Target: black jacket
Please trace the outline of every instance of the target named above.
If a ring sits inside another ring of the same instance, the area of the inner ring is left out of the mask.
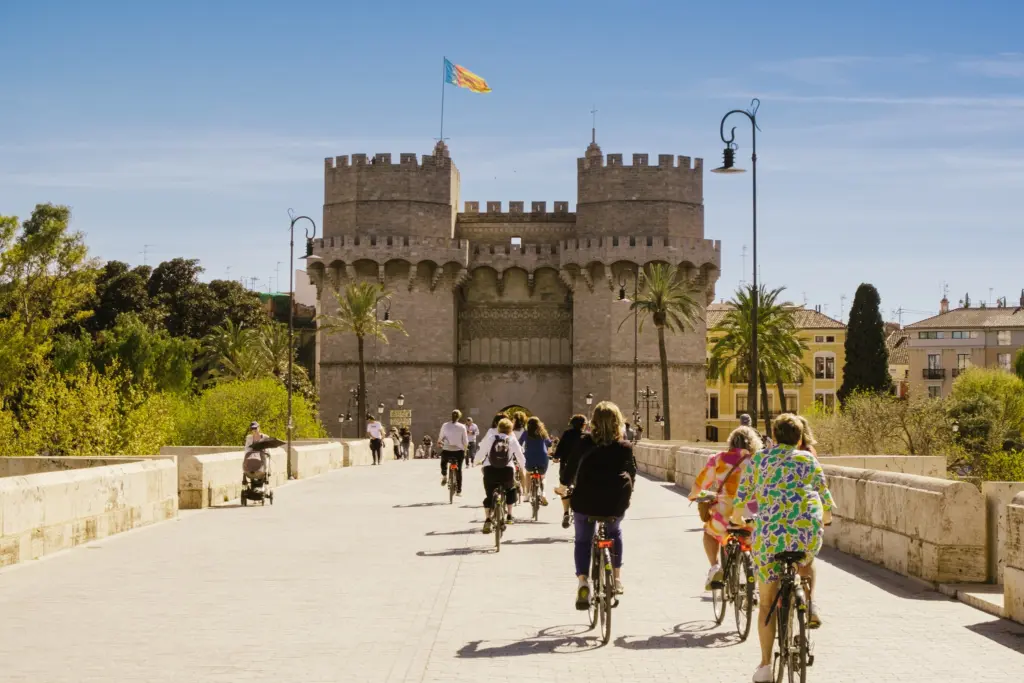
[[[562,485],[569,485],[572,480],[572,476],[575,472],[575,460],[573,456],[583,434],[582,430],[574,428],[570,428],[563,433],[552,457],[560,461],[559,476],[559,480]]]
[[[571,507],[576,512],[587,515],[622,517],[629,506],[636,475],[636,468],[632,447],[628,442],[621,441],[595,448],[590,435],[583,435],[571,457],[573,469],[569,484],[574,476],[576,485],[571,498]],[[621,475],[628,474],[628,479]]]

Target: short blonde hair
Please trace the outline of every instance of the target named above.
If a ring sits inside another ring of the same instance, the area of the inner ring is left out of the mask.
[[[810,426],[806,418],[798,415],[797,417],[801,423],[803,428],[802,440],[799,445],[809,448],[814,447],[817,443]]]
[[[513,425],[512,421],[507,418],[502,418],[498,423],[497,428],[498,432],[502,434],[510,435],[513,431]]]
[[[737,448],[753,453],[762,450],[763,443],[757,431],[750,427],[746,426],[740,426],[731,432],[728,438],[728,445],[730,449]]]
[[[601,446],[621,441],[624,422],[623,416],[617,405],[610,401],[602,401],[595,406],[591,420],[592,430],[591,436],[595,445]]]
[[[773,431],[776,441],[780,444],[791,446],[796,446],[800,445],[803,435],[803,424],[800,417],[791,413],[784,413],[777,416],[773,423]]]

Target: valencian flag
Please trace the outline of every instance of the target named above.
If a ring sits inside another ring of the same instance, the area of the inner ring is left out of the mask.
[[[444,60],[445,72],[445,82],[462,88],[466,88],[476,93],[488,93],[492,91],[484,79],[461,66],[454,64],[445,58]]]

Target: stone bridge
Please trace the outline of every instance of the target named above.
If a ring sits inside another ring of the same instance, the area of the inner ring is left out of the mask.
[[[479,470],[466,470],[465,496],[450,506],[438,480],[438,461],[385,462],[383,467],[345,467],[368,463],[364,442],[301,444],[275,462],[289,461],[296,480],[279,486],[273,506],[241,508],[232,498],[241,454],[181,451],[151,458],[68,463],[53,459],[0,459],[0,562],[0,658],[4,683],[170,682],[499,681],[748,681],[758,656],[756,637],[738,643],[730,622],[715,628],[702,583],[706,569],[696,512],[685,500],[683,487],[706,452],[673,444],[646,444],[636,451],[643,472],[624,529],[626,594],[614,614],[613,640],[604,648],[574,609],[571,533],[561,528],[555,506],[542,509],[541,520],[512,525],[499,555],[480,532],[482,493]],[[976,581],[988,565],[984,496],[953,482],[895,471],[923,465],[859,461],[860,468],[826,465],[842,512],[820,559],[820,604],[825,624],[815,635],[816,662],[809,681],[1019,681],[1024,668],[1024,626],[994,616],[933,590],[957,577]],[[1024,496],[1016,497],[993,532],[1003,541],[1007,608],[1015,611],[1024,572],[1020,541],[1024,520]]]

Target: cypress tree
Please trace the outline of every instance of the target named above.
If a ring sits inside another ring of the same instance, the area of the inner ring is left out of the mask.
[[[888,368],[888,355],[885,331],[880,309],[880,297],[874,285],[863,283],[857,289],[851,308],[845,343],[845,360],[842,385],[837,396],[842,403],[853,391],[886,392],[891,389],[892,383]]]

